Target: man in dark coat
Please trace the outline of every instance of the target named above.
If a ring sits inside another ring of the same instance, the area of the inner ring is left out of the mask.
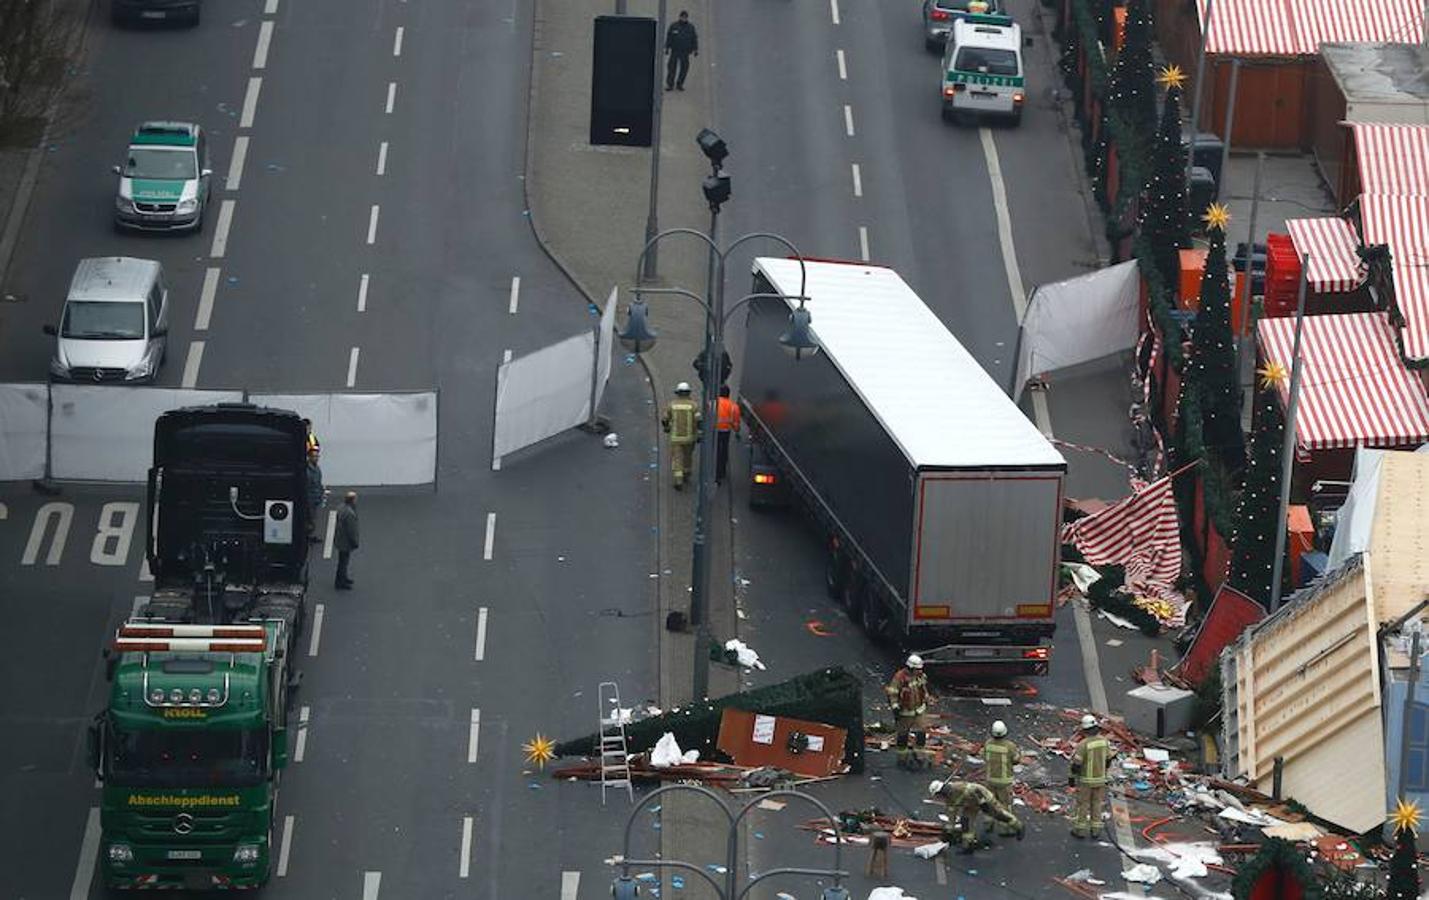
[[[668,57],[665,91],[683,90],[689,67],[689,57],[698,55],[698,39],[696,29],[690,21],[688,12],[683,10],[679,13],[678,20],[669,26],[665,44],[665,50]]]
[[[307,537],[310,542],[316,542],[316,524],[319,513],[324,501],[326,492],[323,483],[322,471],[319,464],[320,452],[317,448],[309,448],[307,456],[306,486],[309,515],[307,521]]]
[[[336,519],[334,546],[338,554],[338,561],[334,587],[339,590],[347,590],[353,588],[354,582],[349,576],[349,564],[351,555],[359,546],[359,520],[356,508],[357,494],[353,491],[348,491],[345,496],[343,505],[339,508]]]

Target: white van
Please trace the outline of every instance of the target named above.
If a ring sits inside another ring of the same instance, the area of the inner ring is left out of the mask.
[[[940,87],[944,120],[953,120],[961,115],[990,116],[1008,119],[1014,124],[1020,123],[1025,102],[1025,79],[1022,52],[1023,43],[1020,28],[1009,17],[1000,15],[968,15],[954,21],[942,62]]]
[[[168,320],[168,291],[161,265],[156,261],[124,257],[81,259],[73,277],[58,327],[46,324],[44,332],[56,338],[55,352],[49,369],[55,380],[91,383],[120,382],[147,382],[155,379],[166,355]]]

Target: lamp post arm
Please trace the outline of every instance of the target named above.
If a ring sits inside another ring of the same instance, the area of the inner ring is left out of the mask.
[[[806,295],[806,266],[802,254],[794,244],[779,234],[768,232],[753,232],[741,236],[727,246],[721,254],[722,262],[735,249],[744,243],[756,239],[768,239],[780,244],[788,250],[799,263],[801,271],[800,295]]]
[[[731,820],[728,841],[729,864],[732,874],[737,855],[738,825],[747,814],[765,800],[780,797],[787,797],[803,800],[813,804],[827,821],[836,839],[834,843],[835,857],[834,871],[817,870],[813,871],[796,869],[773,870],[765,875],[771,875],[777,872],[788,872],[794,874],[808,874],[831,875],[835,880],[835,887],[840,886],[839,881],[846,873],[841,872],[841,855],[842,841],[838,839],[839,831],[838,822],[829,808],[820,800],[810,794],[791,789],[781,789],[768,792],[747,802]],[[737,896],[744,897],[744,891]]]
[[[745,296],[736,301],[726,309],[721,325],[726,325],[736,311],[750,302],[760,299],[773,299],[805,301],[807,297],[774,293],[753,293]]]
[[[697,230],[684,227],[663,230],[647,240],[637,260],[634,283],[638,285],[643,281],[644,263],[645,257],[652,247],[665,238],[674,235],[692,235],[705,242],[714,253],[719,254],[719,248],[709,235]]]
[[[621,865],[627,869],[623,874],[628,875],[628,866],[659,869],[679,869],[691,872],[700,876],[713,888],[717,896],[724,898],[724,888],[706,871],[702,867],[680,860],[663,860],[622,860]]]
[[[639,812],[659,796],[676,791],[686,791],[698,793],[713,801],[733,826],[732,815],[720,797],[709,789],[699,785],[672,784],[663,786],[645,795],[630,812],[624,830],[624,838],[622,846],[623,874],[629,875],[629,865],[640,863],[628,860],[632,828]]]
[[[845,871],[817,869],[798,867],[782,867],[769,870],[760,874],[747,883],[732,900],[742,900],[752,888],[766,879],[781,875],[804,875],[820,877],[832,877],[835,881],[835,886],[839,886],[839,882],[843,877],[847,877],[849,873]]]
[[[693,292],[686,289],[677,287],[655,288],[635,287],[632,292],[638,297],[645,294],[658,295],[673,295],[683,297],[691,300],[698,304],[704,309],[706,316],[712,315],[711,305],[703,298]]]

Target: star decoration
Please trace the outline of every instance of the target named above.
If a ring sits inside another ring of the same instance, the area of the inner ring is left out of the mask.
[[[524,744],[522,748],[526,755],[526,762],[538,765],[542,770],[547,762],[555,758],[555,741],[546,737],[538,732],[533,739]]]
[[[1164,89],[1182,88],[1187,79],[1186,75],[1178,65],[1169,65],[1161,69],[1156,80]]]
[[[1227,206],[1219,203],[1214,203],[1209,206],[1202,217],[1209,229],[1215,229],[1224,232],[1228,226],[1231,216]]]
[[[1400,831],[1407,830],[1412,834],[1417,834],[1420,818],[1420,810],[1417,804],[1400,799],[1394,812],[1390,819],[1395,825],[1396,834]]]
[[[1289,373],[1284,364],[1278,361],[1271,360],[1256,371],[1260,378],[1260,384],[1263,389],[1277,388],[1283,385],[1289,377]]]

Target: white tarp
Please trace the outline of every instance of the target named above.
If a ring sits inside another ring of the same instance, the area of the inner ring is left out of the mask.
[[[1136,261],[1130,260],[1086,275],[1039,287],[1034,290],[1021,326],[1014,399],[1019,398],[1027,382],[1034,377],[1134,348],[1138,335],[1139,284]]]
[[[22,480],[40,478],[44,474],[47,408],[47,384],[0,384],[0,481]]]
[[[255,404],[291,410],[311,420],[322,447],[321,464],[325,485],[347,487],[430,484],[435,481],[437,450],[437,393],[431,391],[406,393],[250,394],[249,401]]]
[[[144,482],[152,460],[154,422],[163,412],[180,407],[242,401],[242,392],[111,385],[84,385],[52,384],[51,459],[52,477],[61,480]]]
[[[498,467],[502,457],[589,421],[600,405],[612,368],[617,289],[612,290],[595,332],[575,336],[503,363],[498,370],[493,433],[493,468]]]
[[[1337,512],[1335,532],[1328,555],[1326,571],[1333,571],[1354,555],[1368,549],[1373,524],[1379,485],[1379,473],[1385,450],[1361,447],[1356,449],[1351,487],[1344,503]],[[1429,444],[1414,452],[1429,453]]]

